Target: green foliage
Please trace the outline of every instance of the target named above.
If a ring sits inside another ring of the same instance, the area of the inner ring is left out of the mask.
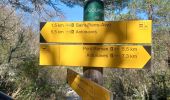
[[[142,13],[148,17],[148,19],[152,18],[153,24],[153,34],[152,55],[152,59],[151,68],[142,70],[126,69],[114,69],[106,70],[107,75],[106,76],[108,77],[106,81],[105,86],[114,93],[114,99],[117,100],[167,100],[168,97],[170,97],[170,79],[170,69],[167,64],[166,60],[168,57],[168,51],[170,42],[168,38],[169,36],[170,24],[169,26],[170,13],[168,13],[170,8],[168,5],[169,5],[169,1],[167,0],[160,1],[156,0],[131,0],[128,4],[127,8],[129,9],[129,13],[121,13],[117,15],[116,16],[113,12],[112,15],[107,15],[109,16],[113,16],[110,20],[134,20],[143,19],[142,16],[137,15],[141,13]]]
[[[22,20],[22,16],[17,15],[15,9],[20,10],[31,13],[38,12],[38,15],[43,15],[45,13],[51,16],[45,6],[52,7],[55,12],[54,16],[57,14],[62,16],[62,12],[57,6],[59,2],[54,0],[1,0],[0,3],[0,56],[0,90],[6,93],[11,96],[17,100],[60,100],[65,99],[65,95],[67,91],[68,87],[66,85],[66,68],[41,67],[37,64],[39,63],[38,56],[38,43],[39,43],[37,34],[39,34],[32,26],[28,27],[24,26]],[[104,86],[113,92],[114,100],[154,100],[154,98],[158,100],[166,100],[166,98],[170,98],[170,69],[167,64],[168,53],[170,41],[169,36],[170,24],[169,26],[170,18],[170,4],[169,0],[114,0],[104,0],[105,5],[105,15],[108,20],[132,20],[143,19],[143,16],[153,20],[153,33],[152,56],[152,61],[151,68],[147,69],[105,69],[104,73],[105,77]],[[85,0],[59,0],[67,5],[67,6],[72,7],[76,5],[84,6]],[[129,9],[127,13],[122,13],[122,10],[125,8]],[[27,5],[28,2],[31,5]],[[8,6],[12,4],[12,7]],[[141,15],[138,14],[145,14]]]
[[[52,85],[50,81],[51,80],[52,80],[51,76],[46,77],[47,73],[45,73],[47,69],[41,70],[44,69],[40,67],[39,64],[38,56],[36,51],[37,51],[38,44],[37,43],[39,42],[36,36],[35,37],[35,33],[30,26],[25,27],[22,23],[21,17],[18,17],[15,12],[14,9],[5,5],[0,5],[1,9],[0,10],[1,14],[0,15],[0,32],[1,30],[0,37],[1,37],[0,42],[0,90],[11,96],[17,100],[31,100],[40,99],[44,100],[53,98],[54,99],[64,98],[65,90],[64,92],[66,83],[63,79],[65,77],[59,79],[59,78],[56,79]],[[47,71],[53,70],[55,70],[49,67]],[[56,69],[54,73],[55,73],[59,70],[57,69]],[[57,77],[52,77],[55,78]]]

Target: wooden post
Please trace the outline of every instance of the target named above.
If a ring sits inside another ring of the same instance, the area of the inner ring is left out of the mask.
[[[85,5],[84,10],[84,21],[103,21],[104,19],[104,5],[103,1],[99,0],[88,0]],[[98,84],[102,85],[103,83],[103,68],[97,67],[92,67],[88,66],[90,67],[84,67],[83,69],[83,73],[84,77],[88,78],[88,79],[93,81],[97,83]],[[87,45],[91,45],[89,44],[84,44]]]

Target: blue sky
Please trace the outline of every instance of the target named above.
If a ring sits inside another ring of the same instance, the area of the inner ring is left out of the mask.
[[[61,2],[57,2],[60,4],[56,6],[59,7],[65,16],[65,19],[61,20],[64,21],[83,21],[83,7],[77,6],[72,7],[72,8],[67,6]],[[36,20],[38,21],[36,23],[35,18],[31,17],[31,15],[27,13],[26,15],[25,13],[24,20],[25,18],[24,23],[28,23],[25,25],[32,25],[30,24],[38,25],[39,22],[37,18]],[[141,19],[147,19],[147,17],[145,13],[141,13],[137,15],[141,17],[143,18]],[[128,12],[130,10],[126,8],[124,8],[121,12],[121,14],[124,14]],[[57,18],[53,18],[53,21],[62,21],[56,17]],[[106,21],[108,20],[106,19],[105,19]]]
[[[65,21],[83,21],[83,7],[77,6],[75,6],[71,8],[62,3],[58,6],[61,10],[62,10],[66,18]],[[141,17],[141,18],[146,20],[148,18],[146,13],[139,13],[136,15]],[[121,11],[121,14],[125,14],[129,12],[129,8],[128,10],[127,7],[125,8]],[[105,20],[107,20],[106,18]]]
[[[77,6],[75,6],[71,8],[66,6],[65,4],[61,3],[58,7],[62,10],[66,18],[65,21],[83,21],[83,7]]]
[[[70,7],[69,7],[64,4],[60,2],[59,1],[59,5],[56,6],[61,9],[61,10],[65,16],[65,19],[63,20],[62,21],[83,21],[83,7],[78,6]],[[39,20],[37,14],[36,16],[32,16],[32,14],[28,13],[22,13],[22,11],[20,10],[16,10],[16,11],[19,16],[23,14],[24,14],[23,19],[23,24],[26,26],[30,26],[30,25],[32,26],[33,25],[35,29],[36,27],[35,31],[37,28],[38,26],[39,28]],[[58,17],[54,18],[51,19],[54,21],[61,21]],[[42,21],[41,18],[40,21]],[[51,9],[50,7],[49,10]]]

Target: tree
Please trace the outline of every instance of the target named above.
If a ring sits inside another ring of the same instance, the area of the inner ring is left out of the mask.
[[[119,89],[122,90],[122,87],[126,87],[122,92],[127,99],[147,99],[145,100],[152,99],[154,97],[158,99],[166,100],[166,96],[169,95],[167,91],[169,91],[167,84],[169,84],[170,82],[168,79],[170,76],[169,71],[170,73],[170,70],[167,65],[169,65],[165,62],[168,57],[168,44],[170,43],[168,40],[169,33],[170,27],[169,21],[170,17],[170,13],[167,13],[170,9],[168,0],[158,1],[160,0],[131,0],[128,4],[126,13],[121,13],[124,11],[121,11],[117,14],[113,13],[109,16],[114,16],[109,20],[132,20],[145,19],[149,19],[153,21],[153,30],[152,59],[151,67],[150,69],[140,70],[130,70],[122,69],[116,70],[114,69],[110,70],[111,75],[107,75],[112,77],[112,82],[109,83],[113,86],[112,92],[113,91],[114,92]],[[120,86],[116,84],[115,86],[112,84],[115,84],[116,80],[120,80],[120,78],[123,84],[124,85]],[[114,96],[116,97],[116,93]]]
[[[0,51],[1,49],[0,57],[0,61],[1,61],[0,65],[2,70],[1,71],[1,76],[2,80],[5,80],[8,84],[8,81],[11,81],[15,78],[12,76],[15,76],[16,70],[19,64],[20,64],[26,60],[31,59],[30,56],[31,55],[29,49],[28,50],[29,46],[28,42],[30,38],[29,37],[30,34],[26,28],[24,28],[21,22],[22,18],[15,15],[15,11],[9,7],[2,5],[0,5],[1,9],[0,10],[1,13],[0,18],[0,30],[1,32],[0,37],[1,35],[0,44]]]
[[[66,90],[64,74],[64,68],[56,69],[58,68],[42,68],[38,66],[38,45],[39,41],[38,37],[39,33],[33,28],[34,26],[24,25],[23,20],[24,16],[16,14],[16,11],[22,11],[30,14],[34,16],[38,16],[39,20],[49,20],[48,17],[52,18],[58,16],[63,17],[62,10],[58,8],[58,4],[61,2],[65,3],[67,6],[72,7],[76,5],[83,7],[86,0],[23,0],[1,0],[0,3],[0,52],[0,81],[0,90],[1,90],[11,95],[17,99],[39,99],[43,98],[49,99],[48,97],[55,99],[59,96],[64,96],[64,91]],[[114,20],[121,20],[152,19],[153,21],[153,52],[152,58],[153,58],[151,70],[149,69],[136,70],[124,69],[106,69],[104,70],[106,78],[105,79],[105,86],[114,93],[114,97],[119,100],[124,99],[143,99],[147,100],[154,96],[161,99],[170,93],[169,86],[170,71],[165,62],[166,58],[168,54],[167,52],[169,41],[168,37],[170,28],[169,21],[170,23],[170,15],[169,11],[170,9],[168,0],[162,0],[164,1],[156,0],[127,0],[125,3],[125,0],[104,0],[105,6],[105,13],[107,20],[113,21]]]

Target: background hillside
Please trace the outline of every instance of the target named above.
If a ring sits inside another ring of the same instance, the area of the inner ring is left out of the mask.
[[[67,18],[66,13],[68,12],[63,13],[64,8],[60,8],[61,4],[71,8],[78,7],[82,8],[84,4],[85,0],[1,0],[0,3],[0,91],[1,91],[11,96],[17,100],[65,100],[67,92],[70,89],[66,82],[66,69],[71,67],[58,67],[48,66],[50,67],[39,66],[39,23],[43,21],[63,21]],[[104,68],[104,87],[113,92],[114,100],[170,100],[170,65],[168,65],[168,60],[170,60],[170,2],[169,0],[104,0],[105,6],[105,20],[109,21],[128,20],[149,19],[153,21],[152,46],[152,60],[150,68],[140,69],[126,69]],[[82,74],[82,67],[76,68],[71,68]],[[81,16],[79,15],[71,15],[74,16]]]

